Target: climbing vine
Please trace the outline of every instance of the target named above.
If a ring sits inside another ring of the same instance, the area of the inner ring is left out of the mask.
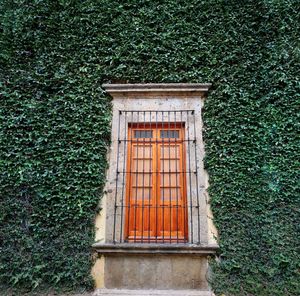
[[[217,295],[300,295],[299,261],[299,137],[299,82],[300,54],[299,39],[300,2],[296,0],[271,0],[243,1],[237,0],[191,1],[171,0],[156,1],[144,0],[109,1],[97,0],[2,0],[0,4],[0,193],[0,280],[2,292],[12,288],[21,294],[30,291],[41,291],[50,287],[65,290],[88,289],[92,287],[90,272],[92,261],[91,250],[94,234],[94,219],[105,181],[106,157],[110,136],[111,104],[100,85],[104,82],[210,82],[214,85],[205,103],[204,113],[206,153],[205,165],[210,177],[210,197],[216,225],[218,229],[220,249],[217,261],[211,260],[212,286]]]

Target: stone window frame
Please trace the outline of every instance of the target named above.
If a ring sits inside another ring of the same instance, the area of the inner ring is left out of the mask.
[[[198,154],[199,186],[201,187],[200,208],[201,215],[200,244],[195,245],[187,244],[184,246],[177,246],[173,244],[158,244],[154,245],[145,243],[137,249],[134,243],[127,243],[119,244],[114,241],[112,236],[113,214],[114,209],[113,198],[115,194],[116,174],[117,133],[112,132],[111,145],[109,156],[109,167],[104,195],[101,201],[101,206],[102,210],[96,218],[96,242],[93,246],[101,253],[120,252],[143,252],[150,249],[158,249],[164,252],[191,252],[191,246],[194,252],[214,253],[218,247],[216,242],[217,232],[213,224],[209,203],[209,197],[207,193],[208,183],[208,177],[203,165],[203,159],[205,154],[202,133],[203,128],[202,115],[202,110],[204,102],[211,84],[173,84],[104,84],[103,87],[107,93],[111,94],[113,107],[112,127],[112,131],[116,131],[117,129],[119,114],[120,110],[134,110],[138,111],[158,109],[163,110],[194,109],[196,114],[198,128],[196,137],[199,142],[197,154]]]

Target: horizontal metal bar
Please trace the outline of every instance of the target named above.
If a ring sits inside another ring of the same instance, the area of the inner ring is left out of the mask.
[[[155,209],[163,207],[172,208],[181,208],[185,209],[190,207],[191,206],[177,205],[165,205],[161,204],[156,206],[144,204],[144,206],[136,205],[116,205],[116,208],[151,208]],[[196,209],[199,207],[196,205],[194,205],[191,207]]]
[[[140,114],[149,113],[159,113],[157,114],[162,113],[168,113],[166,114],[170,113],[171,114],[176,112],[176,113],[193,112],[195,111],[191,109],[188,109],[184,110],[158,110],[160,111],[156,110],[147,110],[143,111],[135,110],[120,110],[118,111],[126,114],[127,113],[142,113]]]
[[[173,143],[192,142],[196,142],[198,140],[194,139],[190,139],[176,140],[167,139],[169,140],[152,140],[148,138],[137,138],[133,139],[118,139],[119,143],[124,142],[132,142],[148,144],[149,143],[168,143],[166,144]],[[168,147],[167,145],[166,147]]]
[[[164,174],[169,174],[192,173],[196,174],[198,172],[196,171],[175,171],[177,172],[171,171],[163,171],[165,172],[161,171],[124,171],[122,172],[120,171],[116,173],[121,174],[126,173],[131,174],[153,174],[157,173]]]

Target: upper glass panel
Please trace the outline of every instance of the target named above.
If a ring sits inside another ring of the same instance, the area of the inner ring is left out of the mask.
[[[179,130],[161,130],[160,133],[160,137],[163,138],[179,138]]]
[[[152,138],[153,136],[153,131],[151,130],[135,130],[134,133],[134,138]]]

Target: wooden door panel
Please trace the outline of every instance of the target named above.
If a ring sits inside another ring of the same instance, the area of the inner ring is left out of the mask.
[[[127,177],[129,180],[129,187],[127,199],[127,206],[128,204],[127,215],[128,219],[127,226],[127,237],[128,241],[134,242],[142,240],[150,236],[155,236],[155,230],[153,221],[155,218],[155,205],[153,189],[153,145],[148,143],[140,142],[142,143],[132,143],[131,148],[131,155],[129,157],[128,167],[132,167]]]
[[[152,206],[145,206],[133,205],[131,208],[130,218],[129,225],[129,233],[128,237],[129,241],[138,241],[142,239],[145,240],[149,237],[155,237],[155,223],[154,225],[153,221],[155,218],[155,208]]]
[[[177,238],[177,234],[179,239],[183,239],[184,237],[185,230],[184,219],[184,208],[180,206],[160,206],[162,207],[158,207],[158,216],[157,233],[158,237],[164,237],[166,241],[170,238],[172,239]]]
[[[167,241],[180,239],[184,238],[185,229],[184,224],[184,210],[183,206],[185,201],[183,197],[183,180],[181,172],[183,167],[183,162],[181,157],[183,144],[182,142],[178,143],[169,143],[168,142],[159,144],[159,173],[160,171],[159,184],[160,190],[158,200],[158,215],[160,218],[158,222],[158,236]]]
[[[167,242],[170,240],[177,240],[177,238],[180,240],[184,239],[184,235],[183,214],[183,209],[180,207],[160,207],[158,210],[158,215],[159,219],[158,224],[158,230],[157,234],[159,238]]]
[[[183,170],[184,166],[183,151],[183,130],[176,128],[176,131],[166,130],[162,133],[159,126],[151,128],[147,127],[147,133],[140,129],[138,131],[129,129],[129,137],[131,141],[128,148],[128,159],[127,166],[129,169],[127,176],[127,189],[126,198],[127,210],[126,214],[127,220],[125,224],[125,234],[128,241],[133,242],[174,242],[184,241],[187,236],[186,210],[185,205],[186,200],[185,183]],[[168,135],[176,137],[176,141],[167,139]],[[136,135],[137,139],[132,140],[131,135]],[[159,138],[159,134],[163,134],[163,138]],[[143,135],[148,138],[142,138]]]

